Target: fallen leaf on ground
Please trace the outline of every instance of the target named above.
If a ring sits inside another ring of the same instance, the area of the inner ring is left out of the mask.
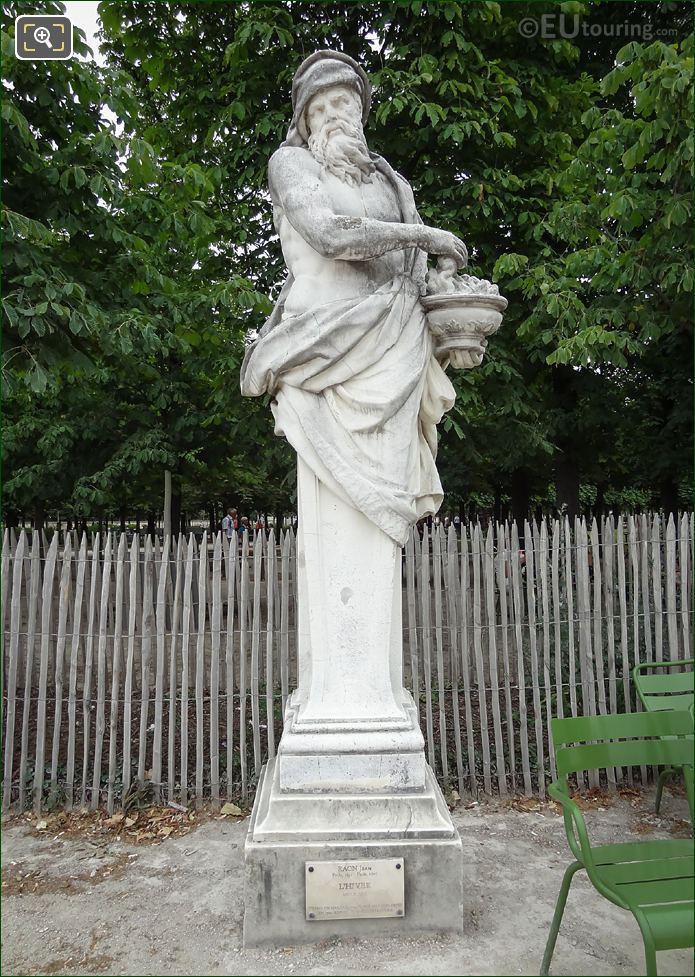
[[[629,829],[634,833],[641,834],[649,834],[654,832],[654,825],[645,821],[639,821]]]
[[[683,837],[687,838],[691,836],[692,832],[692,827],[689,821],[684,819],[675,819],[668,827],[669,833],[678,837]]]
[[[243,816],[242,810],[236,805],[230,802],[226,802],[222,807],[220,813],[224,816],[234,816],[236,817]]]
[[[447,805],[450,810],[454,810],[460,801],[461,800],[460,795],[455,789],[452,789],[446,797],[446,801]]]
[[[613,806],[615,801],[615,793],[610,793],[600,788],[590,788],[589,790],[583,791],[575,791],[570,797],[581,810],[596,810],[602,808],[609,808]]]
[[[540,801],[535,798],[519,797],[512,800],[511,805],[513,809],[526,813],[531,813],[540,811],[542,806]]]

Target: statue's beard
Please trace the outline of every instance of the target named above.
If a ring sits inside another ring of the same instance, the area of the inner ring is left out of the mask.
[[[310,134],[308,142],[309,150],[317,161],[327,170],[349,185],[357,186],[361,183],[371,182],[375,167],[370,155],[362,129],[344,120],[331,120],[315,133]]]

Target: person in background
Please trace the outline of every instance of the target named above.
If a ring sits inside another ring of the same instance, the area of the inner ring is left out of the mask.
[[[238,528],[237,510],[234,508],[229,508],[227,513],[222,521],[222,529],[226,534],[227,539],[231,540],[234,530]]]

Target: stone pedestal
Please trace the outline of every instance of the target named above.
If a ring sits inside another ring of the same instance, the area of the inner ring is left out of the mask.
[[[263,769],[245,847],[245,893],[244,946],[283,946],[317,942],[336,937],[416,936],[437,933],[461,933],[463,917],[462,845],[430,768],[426,767],[425,788],[419,792],[389,793],[281,792],[277,760]],[[308,861],[401,858],[404,867],[405,911],[403,918],[308,920],[305,913],[305,866]]]
[[[366,721],[336,721],[329,723],[302,722],[297,693],[290,697],[287,707],[284,730],[279,751],[279,789],[290,792],[343,790],[369,792],[424,790],[426,778],[424,744],[412,696],[402,688],[401,707],[404,718],[400,720]]]
[[[412,935],[462,931],[462,847],[433,774],[426,762],[416,707],[402,680],[401,548],[361,513],[318,479],[300,457],[298,461],[298,510],[299,682],[287,705],[277,757],[262,772],[245,849],[246,863],[244,945],[283,945],[318,941],[337,936]],[[400,918],[307,919],[305,902],[306,862],[402,858],[405,893],[404,915]]]

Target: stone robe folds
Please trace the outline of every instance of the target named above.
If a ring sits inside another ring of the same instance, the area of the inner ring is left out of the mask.
[[[275,309],[256,342],[247,350],[241,373],[243,395],[272,394],[277,434],[284,435],[321,483],[368,518],[397,544],[404,545],[410,528],[420,517],[437,511],[442,501],[442,489],[435,463],[437,439],[436,425],[455,402],[453,386],[435,358],[420,299],[426,268],[426,254],[416,249],[402,250],[403,271],[370,294],[320,305],[296,316],[284,316],[284,299],[292,284],[292,277],[286,282]],[[374,157],[377,168],[389,178],[398,193],[403,223],[420,223],[409,186],[382,158]]]

